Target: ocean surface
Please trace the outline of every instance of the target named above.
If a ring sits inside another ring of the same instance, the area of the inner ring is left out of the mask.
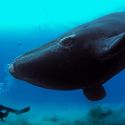
[[[30,106],[31,110],[25,114],[17,115],[11,112],[8,117],[4,121],[0,121],[0,125],[125,125],[125,72],[124,70],[108,81],[104,85],[107,91],[107,95],[104,99],[95,102],[89,101],[86,98],[83,94],[82,90],[65,91],[51,90],[43,88],[38,87],[31,84],[14,78],[9,74],[8,70],[8,66],[15,58],[28,51],[34,48],[36,48],[54,39],[76,26],[87,22],[95,19],[104,15],[109,14],[115,12],[125,12],[125,0],[61,0],[4,0],[0,2],[0,104],[16,109],[21,109],[25,107]]]

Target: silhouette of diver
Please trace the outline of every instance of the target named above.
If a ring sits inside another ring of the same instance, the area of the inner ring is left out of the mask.
[[[30,110],[30,107],[26,107],[26,108],[20,110],[16,110],[2,105],[0,105],[0,120],[4,121],[4,118],[8,117],[9,113],[12,112],[10,113],[21,114],[27,112]]]

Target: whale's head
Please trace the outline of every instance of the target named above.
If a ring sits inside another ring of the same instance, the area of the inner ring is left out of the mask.
[[[68,36],[60,38],[59,38],[51,42],[46,44],[39,48],[33,50],[24,54],[19,57],[16,58],[13,63],[10,64],[9,69],[10,73],[15,77],[19,79],[24,80],[28,82],[30,82],[39,86],[47,87],[52,85],[54,88],[54,83],[56,87],[57,86],[62,84],[65,86],[66,83],[70,82],[74,82],[73,78],[76,74],[75,67],[78,61],[78,45],[79,47],[78,42],[76,35],[73,34]]]

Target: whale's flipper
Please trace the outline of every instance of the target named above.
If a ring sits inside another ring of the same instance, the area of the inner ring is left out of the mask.
[[[124,49],[125,51],[125,32],[123,33],[122,33],[118,35],[111,37],[102,41],[98,41],[101,42],[93,47],[95,47],[94,51],[95,49],[94,53],[97,59],[105,60],[110,58],[123,51]]]
[[[92,101],[99,100],[105,97],[106,95],[106,93],[103,86],[99,85],[101,86],[90,87],[92,88],[87,88],[83,89],[84,94],[88,99]]]

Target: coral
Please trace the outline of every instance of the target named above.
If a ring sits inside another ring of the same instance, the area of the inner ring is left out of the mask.
[[[104,106],[100,106],[102,105],[98,106],[97,106],[89,110],[88,114],[86,116],[86,125],[125,125],[125,114],[124,110],[125,112],[125,107],[116,108],[114,109],[109,106],[110,107]]]

